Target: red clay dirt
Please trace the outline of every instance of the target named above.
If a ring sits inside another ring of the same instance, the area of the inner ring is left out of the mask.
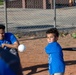
[[[25,51],[21,53],[19,52],[21,62],[23,74],[26,75],[49,75],[48,70],[48,54],[47,56],[44,50],[45,47],[47,43],[46,38],[32,39],[26,39],[26,37],[23,38],[20,38],[19,40],[21,44],[25,44],[26,48],[26,50]],[[65,75],[76,75],[76,50],[74,51],[63,50],[64,58],[66,64]],[[62,47],[63,48],[71,48],[76,47],[76,39],[74,39],[70,34],[68,35],[63,37],[59,37],[59,40],[58,41]]]

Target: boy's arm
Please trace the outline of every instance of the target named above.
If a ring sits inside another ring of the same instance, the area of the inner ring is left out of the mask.
[[[8,39],[9,38],[8,42],[12,42],[10,43],[4,43],[2,44],[2,48],[6,47],[11,48],[19,49],[18,48],[19,42],[15,36],[13,35],[15,34],[9,33]]]
[[[48,54],[51,54],[51,48],[48,44],[45,48],[45,52]]]
[[[63,49],[59,46],[61,45],[55,44],[51,44],[53,45],[48,44],[45,48],[45,52],[48,54],[57,53],[55,52],[59,52]]]
[[[6,43],[2,44],[2,48],[6,47],[11,48],[19,49],[18,48],[19,42],[17,41],[12,44],[8,44]]]

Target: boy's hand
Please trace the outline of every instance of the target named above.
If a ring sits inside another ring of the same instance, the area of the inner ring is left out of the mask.
[[[3,49],[5,47],[5,43],[3,43],[2,46]]]

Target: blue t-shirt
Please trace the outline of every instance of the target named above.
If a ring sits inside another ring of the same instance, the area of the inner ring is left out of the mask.
[[[5,38],[2,40],[0,40],[0,48],[3,43],[12,44],[17,41],[16,37],[11,33],[5,33]],[[4,47],[4,49],[8,49],[10,48]]]
[[[0,57],[0,75],[16,75],[9,67]]]
[[[50,74],[59,73],[63,73],[65,70],[65,63],[64,62],[62,49],[60,45],[56,42],[51,42],[53,43],[48,43],[48,44],[45,48],[45,52],[49,55],[48,59],[49,65],[49,70]]]

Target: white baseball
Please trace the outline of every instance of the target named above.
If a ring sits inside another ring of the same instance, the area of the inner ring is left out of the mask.
[[[20,44],[18,47],[18,51],[21,52],[25,51],[26,48],[24,44]]]

